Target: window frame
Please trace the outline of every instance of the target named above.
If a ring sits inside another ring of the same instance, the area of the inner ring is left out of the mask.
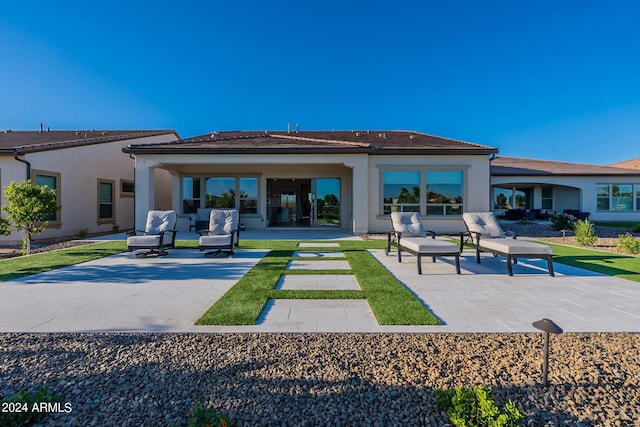
[[[120,191],[120,198],[134,198],[135,196],[135,182],[134,180],[124,179],[120,179],[119,187]],[[131,184],[133,188],[133,191],[129,192],[124,190],[123,187],[126,184]]]
[[[46,176],[51,177],[55,177],[56,181],[56,203],[59,207],[63,204],[61,203],[62,195],[62,185],[61,174],[62,173],[58,172],[36,169],[31,169],[31,176],[30,180],[37,185],[36,179],[38,175]],[[47,228],[62,228],[62,207],[56,211],[55,215],[55,219],[50,220],[46,221],[48,223]]]
[[[107,179],[101,178],[97,178],[97,209],[96,213],[97,217],[97,224],[115,224],[116,220],[115,182],[114,180]],[[112,216],[109,218],[101,218],[101,206],[106,203],[101,202],[101,184],[107,184],[111,185],[111,198]]]
[[[627,182],[623,183],[615,182],[617,183],[596,183],[596,210],[599,212],[618,212],[622,213],[627,212],[635,212],[640,211],[640,184],[636,184]],[[622,187],[625,186],[631,186],[630,200],[631,204],[630,209],[614,209],[614,199],[619,198],[623,196],[614,196],[614,187]],[[607,209],[601,209],[598,207],[600,199],[607,200],[608,205]],[[607,187],[607,197],[600,197],[600,187]]]
[[[187,215],[192,215],[200,208],[206,207],[206,200],[207,196],[206,185],[208,179],[223,178],[234,178],[234,189],[235,194],[234,199],[234,207],[228,209],[237,209],[245,217],[260,217],[260,202],[261,198],[260,179],[260,174],[245,174],[221,173],[219,174],[186,174],[180,176],[180,189],[182,209],[181,213]],[[241,189],[240,180],[248,178],[256,180],[256,197],[240,198],[240,190]],[[199,180],[199,197],[185,198],[185,186],[185,179]],[[256,213],[241,212],[241,200],[256,200]],[[193,203],[195,212],[185,212],[185,202]]]

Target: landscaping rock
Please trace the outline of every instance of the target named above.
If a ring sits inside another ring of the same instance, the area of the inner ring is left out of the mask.
[[[0,397],[8,397],[23,389],[34,390],[46,385],[74,409],[69,413],[51,413],[44,418],[43,425],[186,425],[196,399],[230,416],[237,426],[276,425],[409,425],[448,426],[446,414],[435,405],[433,389],[480,385],[491,386],[498,407],[511,398],[526,416],[524,426],[591,426],[608,425],[637,426],[640,414],[640,335],[623,333],[601,334],[560,334],[552,337],[548,388],[541,385],[543,336],[539,334],[248,334],[0,334]]]

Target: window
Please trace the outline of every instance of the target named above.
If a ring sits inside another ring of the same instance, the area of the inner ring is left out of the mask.
[[[115,220],[114,186],[114,181],[98,179],[98,223],[111,222]]]
[[[512,201],[513,189],[511,188],[504,188],[494,187],[494,209],[511,209],[512,205]]]
[[[414,170],[385,170],[383,173],[383,212],[386,216],[392,212],[420,212],[420,171]]]
[[[463,207],[463,171],[435,170],[426,171],[426,215],[429,216],[437,215],[441,216],[462,215]]]
[[[205,197],[205,208],[235,208],[235,199],[236,191],[235,178],[231,177],[215,177],[206,179],[205,186],[206,190]]]
[[[32,179],[35,184],[39,186],[46,186],[51,189],[56,190],[56,203],[60,205],[61,196],[60,192],[61,188],[60,183],[60,175],[59,173],[43,171],[33,171],[33,177]],[[51,215],[44,219],[44,221],[48,221],[50,227],[60,226],[60,209],[57,212]]]
[[[248,178],[240,178],[239,181],[240,186],[239,197],[239,212],[242,214],[258,214],[258,200],[257,196],[258,192],[258,178],[250,177]]]
[[[229,176],[227,177],[182,177],[182,186],[183,214],[196,213],[198,208],[221,208],[238,209],[241,214],[258,215],[258,177],[249,177]],[[204,197],[200,196],[203,189],[204,191]]]
[[[134,192],[135,188],[134,181],[128,180],[120,180],[120,196],[121,198],[126,197],[134,197]]]
[[[640,184],[635,184],[635,197],[634,194],[634,184],[597,184],[597,210],[602,211],[625,211],[640,210]]]
[[[553,209],[553,188],[551,187],[544,187],[542,188],[541,201],[541,208],[544,209]]]
[[[200,196],[201,192],[200,187],[200,178],[184,177],[182,181],[183,203],[183,213],[187,214],[192,213],[196,213],[198,208],[200,208]]]

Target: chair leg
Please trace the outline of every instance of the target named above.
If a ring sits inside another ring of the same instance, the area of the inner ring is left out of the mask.
[[[548,267],[549,275],[552,277],[556,276],[555,275],[554,270],[552,257],[550,256],[547,258],[548,262]]]
[[[455,259],[456,271],[457,274],[461,274],[460,265],[460,257],[459,255],[455,255]]]
[[[418,274],[421,275],[422,273],[422,258],[421,254],[417,254],[417,264]]]
[[[506,259],[507,261],[507,269],[509,276],[513,276],[512,265],[512,260],[510,255],[507,255]]]
[[[436,261],[436,257],[434,257],[436,256],[432,257],[432,262],[435,263]]]
[[[401,251],[400,246],[397,247],[398,257],[398,262],[402,262]]]
[[[476,260],[479,265],[481,263],[480,258],[480,250],[478,246],[476,248]]]

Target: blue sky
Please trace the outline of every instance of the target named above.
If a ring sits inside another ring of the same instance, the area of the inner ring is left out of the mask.
[[[0,129],[37,129],[40,123],[53,129],[172,128],[185,137],[226,130],[283,130],[298,123],[301,130],[332,129],[393,129],[412,130],[499,147],[501,155],[601,164],[607,164],[640,156],[640,2],[630,1],[356,1],[136,1],[78,2],[56,1],[5,2],[0,19]]]

